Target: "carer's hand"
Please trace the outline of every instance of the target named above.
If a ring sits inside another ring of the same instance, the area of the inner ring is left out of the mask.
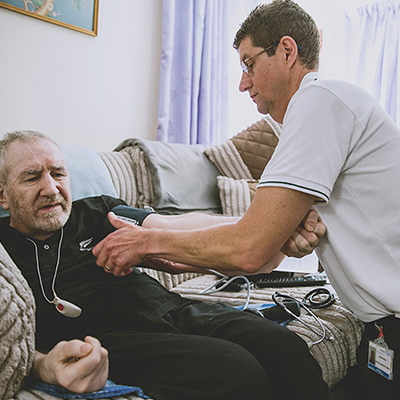
[[[292,234],[281,250],[283,253],[290,257],[300,258],[311,253],[319,244],[319,239],[326,234],[326,227],[320,219],[318,213],[314,210],[310,210],[301,223]]]
[[[108,215],[109,222],[118,230],[111,233],[94,247],[92,252],[96,259],[96,263],[99,267],[104,268],[105,272],[110,273],[116,276],[125,276],[132,272],[132,267],[140,264],[145,260],[138,255],[137,249],[142,247],[141,232],[144,228],[139,227],[129,222],[120,220],[112,211]]]
[[[89,336],[83,341],[79,340],[64,341],[60,342],[47,354],[36,352],[35,355],[32,369],[32,373],[35,378],[52,385],[61,386],[71,391],[78,393],[83,393],[95,391],[102,389],[105,385],[107,381],[109,366],[107,349],[103,348],[98,340]]]

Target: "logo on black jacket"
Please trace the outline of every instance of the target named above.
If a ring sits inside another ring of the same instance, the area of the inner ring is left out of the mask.
[[[79,243],[79,250],[83,252],[84,251],[92,251],[93,247],[94,246],[89,246],[92,244],[93,238],[92,236],[91,238],[84,240],[83,241]]]

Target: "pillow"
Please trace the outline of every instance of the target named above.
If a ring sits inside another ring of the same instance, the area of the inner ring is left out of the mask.
[[[153,203],[153,191],[152,180],[151,175],[147,167],[145,154],[139,147],[133,146],[127,146],[120,151],[120,153],[124,153],[130,156],[133,173],[136,186],[137,190],[137,207],[140,208],[151,207]]]
[[[107,152],[99,152],[98,154],[106,166],[108,170],[114,186],[118,198],[125,200],[128,205],[132,207],[138,207],[138,196],[139,196],[134,172],[132,166],[131,158],[128,153],[122,152],[109,151]]]
[[[20,271],[15,265],[0,243],[0,313],[1,317],[0,330],[0,398],[3,399],[13,397],[18,392],[29,373],[32,365],[35,348],[35,302],[31,291]]]
[[[240,179],[238,180],[223,176],[218,176],[218,185],[223,214],[223,215],[232,216],[241,216],[245,214],[254,196],[258,181],[252,180]]]
[[[81,198],[94,196],[102,194],[117,197],[115,189],[108,170],[101,158],[92,150],[86,147],[80,146],[64,145],[66,146],[61,146],[67,166],[71,182],[71,188],[73,201]]]
[[[201,210],[218,213],[221,209],[218,193],[217,182],[218,170],[204,154],[205,147],[201,145],[192,145],[176,143],[167,143],[149,140],[127,139],[118,146],[116,150],[125,150],[129,147],[138,148],[146,166],[143,176],[143,187],[151,180],[150,191],[146,194],[152,196],[151,206],[160,213],[173,214]],[[138,180],[137,184],[139,191],[141,186]],[[135,177],[141,178],[138,172]]]
[[[257,188],[259,181],[257,180],[251,180],[247,182],[248,184],[250,196],[250,201],[253,201]]]
[[[206,149],[205,153],[218,169],[222,175],[235,179],[251,179],[252,177],[251,173],[241,157],[232,140],[230,139],[225,142]]]
[[[205,153],[216,166],[222,175],[237,179],[259,179],[267,163],[271,158],[277,144],[281,130],[281,126],[268,115],[266,116],[235,136],[220,144],[206,149]]]

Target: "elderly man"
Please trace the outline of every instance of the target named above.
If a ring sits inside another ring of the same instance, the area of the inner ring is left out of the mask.
[[[187,232],[180,231],[152,230],[128,226],[120,221],[112,220],[118,230],[94,248],[98,266],[107,264],[116,275],[129,271],[129,267],[154,257],[161,257],[177,262],[227,271],[254,273],[266,265],[283,245],[310,208],[315,205],[327,229],[327,235],[321,240],[318,256],[341,300],[361,320],[367,324],[358,356],[358,367],[362,376],[353,398],[398,398],[400,391],[400,247],[399,243],[400,209],[398,205],[400,194],[400,138],[399,129],[371,95],[353,85],[343,82],[319,79],[317,74],[320,46],[318,29],[312,18],[295,3],[289,0],[277,0],[256,8],[242,24],[235,37],[234,46],[238,51],[243,72],[239,89],[248,93],[261,113],[268,113],[283,126],[279,143],[261,178],[255,197],[247,213],[236,223]],[[368,353],[379,351],[383,359],[381,366],[368,362]]]
[[[183,229],[201,226],[214,221],[214,216],[198,216],[182,218],[165,217],[142,210],[130,209],[120,200],[104,196],[82,199],[72,203],[67,169],[60,148],[46,136],[33,132],[13,132],[0,141],[0,204],[11,213],[9,218],[3,218],[0,224],[0,240],[32,288],[37,306],[36,354],[32,373],[37,379],[78,392],[94,391],[101,388],[108,377],[117,383],[139,386],[149,395],[158,400],[217,400],[289,398],[321,400],[329,397],[329,391],[321,376],[320,368],[309,352],[306,343],[295,334],[275,323],[221,304],[211,304],[185,299],[167,290],[158,282],[134,269],[125,277],[115,277],[106,269],[97,269],[91,249],[113,230],[106,217],[111,210],[118,214],[121,208],[139,223],[172,227]]]

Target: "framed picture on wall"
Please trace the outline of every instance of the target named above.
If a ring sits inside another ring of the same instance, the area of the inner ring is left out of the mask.
[[[0,0],[0,7],[14,11],[48,22],[52,23],[93,36],[97,36],[98,12],[99,0]]]

